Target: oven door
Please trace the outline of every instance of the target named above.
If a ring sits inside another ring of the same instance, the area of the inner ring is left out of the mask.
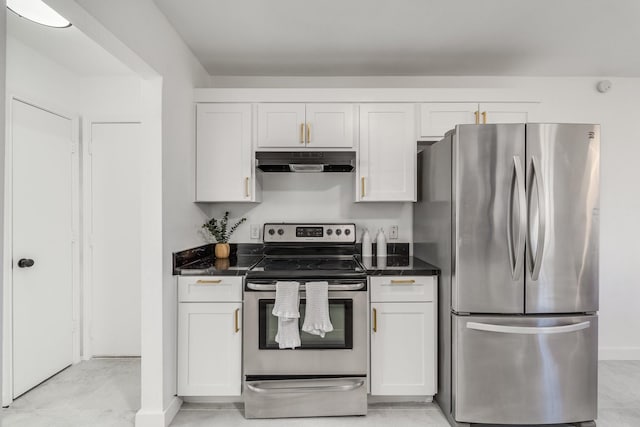
[[[245,291],[244,348],[243,352],[245,375],[311,375],[366,374],[367,293],[360,291],[335,291],[329,290],[329,314],[334,329],[323,338],[300,331],[301,347],[294,349],[280,349],[275,341],[278,319],[271,314],[275,298],[275,292]],[[302,327],[306,305],[306,294],[300,292],[300,314],[299,327]]]

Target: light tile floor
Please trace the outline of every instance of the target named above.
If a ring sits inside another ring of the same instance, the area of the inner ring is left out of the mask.
[[[0,410],[0,427],[132,427],[136,410],[139,408],[140,376],[139,359],[95,359],[71,367],[16,400],[10,408]],[[336,427],[380,427],[384,426],[403,427],[447,427],[447,422],[435,404],[420,405],[413,404],[371,405],[367,417],[322,418],[271,420],[247,420],[243,418],[241,405],[213,405],[188,403],[184,405],[171,425],[177,427],[223,426],[240,426],[263,427],[267,426]],[[640,361],[600,361],[599,396],[599,427],[640,427]]]
[[[0,426],[5,427],[131,427],[134,422],[134,416],[140,406],[140,359],[136,358],[110,359],[95,359],[77,364],[67,369],[15,400],[9,408],[0,410]]]

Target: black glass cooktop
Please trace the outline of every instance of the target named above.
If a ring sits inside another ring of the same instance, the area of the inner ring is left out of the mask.
[[[310,278],[350,278],[354,276],[359,276],[366,275],[366,270],[355,257],[351,256],[319,257],[282,257],[284,256],[272,257],[267,256],[258,263],[247,272],[247,278],[297,278],[301,279]]]
[[[282,258],[270,258],[266,257],[251,270],[256,271],[311,271],[316,270],[329,271],[333,270],[338,271],[363,271],[361,265],[353,257],[347,258]]]

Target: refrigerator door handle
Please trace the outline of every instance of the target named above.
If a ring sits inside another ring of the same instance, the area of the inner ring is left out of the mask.
[[[537,281],[539,277],[544,250],[546,235],[546,197],[544,185],[537,161],[535,156],[531,156],[530,169],[531,170],[529,187],[529,206],[531,202],[532,187],[534,179],[537,190],[538,220],[537,243],[535,256],[534,258],[531,250],[530,252],[532,259],[530,260],[532,265],[531,278],[533,281]]]
[[[499,325],[475,322],[469,322],[466,324],[466,328],[481,331],[514,334],[552,334],[576,332],[590,327],[591,321],[585,321],[579,323],[568,325],[548,327],[529,327],[513,326]]]
[[[513,156],[513,168],[511,184],[509,191],[508,211],[507,232],[507,240],[510,263],[512,270],[512,277],[514,281],[519,280],[523,268],[526,237],[526,223],[527,219],[526,212],[526,200],[524,176],[519,156]],[[517,244],[514,245],[512,228],[513,220],[513,203],[514,185],[517,189],[519,210],[518,215],[518,237]]]

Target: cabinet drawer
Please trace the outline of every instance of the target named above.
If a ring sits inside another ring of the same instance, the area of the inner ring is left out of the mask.
[[[436,276],[384,276],[380,277],[370,277],[371,291],[371,302],[427,302],[435,300],[436,290]]]
[[[178,289],[179,287],[178,298],[179,302],[242,302],[242,277],[216,276],[195,276],[193,277],[178,277]]]

